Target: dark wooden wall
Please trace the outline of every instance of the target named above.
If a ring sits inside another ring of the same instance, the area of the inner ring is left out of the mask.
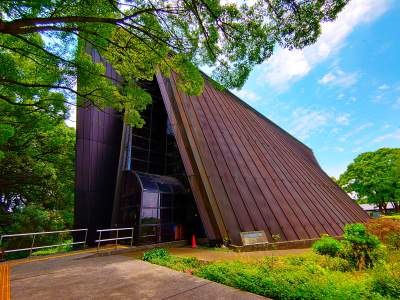
[[[76,183],[75,206],[75,228],[89,228],[88,240],[92,241],[98,237],[95,230],[103,228],[110,228],[111,224],[111,214],[116,181],[120,146],[122,130],[122,119],[120,114],[109,107],[101,111],[92,106],[86,107],[79,107],[77,111],[76,152]],[[106,67],[106,75],[116,81],[120,80],[117,75],[110,65],[104,62],[95,51],[88,49],[94,61],[104,63]]]
[[[197,97],[185,95],[177,89],[177,79],[175,75],[168,79],[158,75],[158,80],[167,109],[177,134],[177,141],[192,187],[207,233],[220,238],[227,234],[234,244],[242,244],[239,233],[243,231],[264,230],[270,242],[272,235],[279,234],[283,241],[317,238],[324,232],[334,236],[341,235],[343,226],[348,223],[361,222],[369,219],[363,210],[356,204],[323,172],[310,149],[250,107],[231,93],[217,91],[207,80],[203,93]]]
[[[202,95],[195,97],[185,95],[177,89],[177,79],[175,75],[168,79],[158,75],[157,80],[185,169],[207,236],[211,241],[229,237],[233,244],[241,244],[240,231],[264,230],[269,240],[273,234],[279,234],[283,241],[317,238],[324,232],[334,236],[342,234],[344,224],[365,221],[368,217],[322,170],[310,149],[229,92],[218,92],[207,80]],[[75,227],[90,228],[89,241],[96,239],[95,229],[110,227],[122,131],[122,117],[112,109],[100,111],[91,106],[78,109],[77,124],[76,191]],[[119,79],[112,67],[102,60],[95,51],[89,50],[94,61],[105,63],[107,75],[118,83]]]

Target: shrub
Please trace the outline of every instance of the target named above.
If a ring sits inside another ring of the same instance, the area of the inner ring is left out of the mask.
[[[400,232],[392,232],[394,233],[390,233],[387,237],[387,243],[389,248],[395,250],[400,250]]]
[[[198,259],[190,257],[189,258],[185,257],[178,257],[171,255],[166,249],[162,248],[155,248],[144,253],[143,260],[155,264],[167,267],[179,271],[189,271],[191,272],[202,264]]]
[[[285,259],[285,260],[288,265],[297,266],[301,266],[305,264],[307,260],[308,259],[304,256],[287,256]]]
[[[277,268],[271,270],[259,267],[253,264],[237,262],[218,262],[203,266],[194,273],[201,277],[227,285],[261,295],[275,299],[360,299],[373,298],[370,294],[370,289],[364,281],[354,278],[350,273],[332,272],[326,272],[319,266],[307,261],[304,266],[289,266]]]
[[[151,262],[181,271],[189,271],[200,277],[274,299],[371,299],[398,299],[400,286],[400,272],[398,260],[399,251],[390,252],[394,262],[380,265],[373,269],[361,272],[345,272],[353,269],[347,260],[338,257],[322,256],[313,253],[299,256],[275,257],[276,262],[273,268],[269,267],[271,257],[266,256],[264,260],[249,261],[229,261],[204,263],[194,258],[184,258],[168,255],[160,257],[156,256]]]
[[[151,260],[152,263],[167,267],[178,271],[188,271],[192,273],[194,269],[200,267],[201,263],[198,259],[191,257],[178,257],[170,255],[163,258],[155,258]]]
[[[162,259],[167,257],[170,255],[168,251],[166,249],[162,248],[155,248],[148,251],[146,251],[143,255],[143,260],[146,261],[151,262],[155,259]]]
[[[321,261],[320,264],[322,267],[326,269],[331,271],[335,271],[346,272],[351,270],[352,268],[350,262],[340,257],[327,257],[327,259]]]
[[[328,235],[323,235],[320,240],[316,241],[313,245],[312,247],[315,252],[321,255],[327,255],[333,257],[335,257],[341,248],[341,246],[340,242],[333,238]]]
[[[373,291],[387,297],[390,297],[396,299],[400,299],[400,270],[397,265],[397,269],[387,265],[383,265],[374,269],[372,276],[371,285]]]
[[[378,238],[374,235],[369,233],[366,228],[363,224],[349,224],[344,227],[344,238],[341,249],[339,253],[340,257],[348,260],[352,267],[357,268],[360,270],[366,268],[370,268],[380,261],[384,259],[385,255],[385,250]]]
[[[366,225],[369,232],[379,237],[379,238],[383,243],[387,244],[388,247],[392,249],[400,249],[400,219],[382,218],[378,219],[373,219],[369,221]]]
[[[394,219],[395,220],[400,220],[400,214],[396,213],[397,214],[383,216],[382,218]]]

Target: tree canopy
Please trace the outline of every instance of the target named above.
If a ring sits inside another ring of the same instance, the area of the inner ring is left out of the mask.
[[[72,227],[72,220],[74,200],[74,166],[75,130],[66,126],[64,120],[69,116],[68,95],[52,87],[59,85],[64,73],[51,57],[42,55],[42,50],[19,39],[11,39],[8,35],[1,34],[0,39],[3,44],[0,50],[0,126],[0,232],[27,232],[48,230]],[[42,37],[38,34],[30,37],[35,44],[45,46]],[[23,85],[4,83],[6,81],[22,82],[33,86],[28,88]],[[20,49],[16,51],[8,50],[4,47]]]
[[[320,34],[322,22],[332,21],[350,0],[258,0],[253,5],[223,4],[216,0],[47,0],[27,0],[13,1],[0,1],[0,101],[15,105],[27,105],[49,112],[63,100],[74,99],[75,94],[79,105],[89,103],[100,108],[109,106],[125,113],[125,121],[134,126],[143,125],[140,113],[152,99],[137,83],[141,80],[151,80],[159,69],[166,77],[173,71],[179,75],[179,87],[188,94],[198,94],[202,92],[203,78],[197,67],[204,66],[213,67],[212,78],[227,88],[241,88],[254,66],[268,60],[276,46],[290,49],[302,48],[315,42]],[[123,83],[117,87],[105,76],[103,64],[94,64],[85,51],[86,45],[94,48],[110,62],[123,79]],[[21,59],[29,68],[22,68]],[[77,92],[77,78],[79,78],[79,88]]]
[[[21,232],[44,231],[72,227],[74,199],[74,169],[75,129],[65,126],[63,113],[67,110],[64,105],[57,112],[52,108],[54,115],[38,110],[29,106],[17,106],[3,102],[0,107],[0,234],[6,232]]]
[[[139,113],[152,101],[150,96],[139,82],[153,79],[157,71],[168,77],[173,72],[178,75],[179,88],[189,95],[199,95],[205,82],[198,67],[209,67],[216,83],[227,88],[241,88],[252,69],[269,58],[277,46],[288,49],[302,48],[315,42],[321,31],[321,23],[334,20],[349,0],[258,0],[253,5],[223,4],[216,0],[15,0],[0,1],[0,224],[1,230],[11,232],[37,231],[71,227],[72,221],[74,174],[74,130],[65,126],[64,121],[69,115],[70,105],[92,105],[100,109],[111,107],[124,113],[125,122],[133,126],[143,126],[143,121]],[[106,76],[104,64],[94,63],[88,49],[94,49],[113,66],[121,79],[117,86]]]
[[[347,192],[356,192],[361,202],[377,205],[381,211],[385,210],[388,203],[392,203],[396,210],[400,210],[400,148],[383,148],[373,152],[368,152],[361,154],[355,158],[353,162],[348,166],[346,171],[341,175],[338,181],[339,185]]]

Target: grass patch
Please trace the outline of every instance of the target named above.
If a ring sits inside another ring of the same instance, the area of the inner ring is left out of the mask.
[[[180,271],[189,271],[195,275],[213,281],[274,299],[400,299],[400,265],[399,261],[400,251],[391,251],[387,263],[378,265],[371,269],[360,271],[354,271],[347,261],[338,257],[332,257],[313,254],[294,255],[282,257],[274,257],[273,259],[269,256],[249,262],[242,261],[214,262],[205,263],[193,258],[185,258],[173,256],[164,249],[162,251],[158,250],[147,255],[150,251],[145,253],[146,260],[152,263],[164,266]]]
[[[63,245],[65,246],[60,246],[56,247],[48,248],[37,250],[32,253],[32,256],[42,256],[60,253],[72,251],[73,250],[73,246],[71,245]],[[74,242],[71,240],[67,240],[69,241],[65,241],[62,243],[70,243]]]
[[[35,250],[32,252],[31,256],[42,256],[54,254],[67,252],[72,251],[78,249],[76,248],[74,249],[73,245],[63,245],[65,246],[61,246]],[[22,252],[17,252],[7,253],[5,256],[5,260],[10,260],[21,259],[29,257],[29,251],[20,251]],[[72,243],[73,241],[71,238],[70,240],[65,240],[61,242],[63,243]]]
[[[203,263],[196,258],[180,257],[174,256],[169,254],[168,250],[161,248],[155,248],[144,253],[143,260],[159,265],[163,266],[179,271],[190,272],[191,274],[194,270],[199,268]]]
[[[400,220],[400,214],[394,214],[392,215],[387,215],[381,217],[384,219],[391,219]]]

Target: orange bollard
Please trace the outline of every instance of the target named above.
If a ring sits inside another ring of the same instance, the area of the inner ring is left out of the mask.
[[[6,263],[0,263],[0,299],[3,300],[10,300],[10,268],[8,264]]]
[[[197,248],[196,239],[194,233],[192,236],[192,248]]]

